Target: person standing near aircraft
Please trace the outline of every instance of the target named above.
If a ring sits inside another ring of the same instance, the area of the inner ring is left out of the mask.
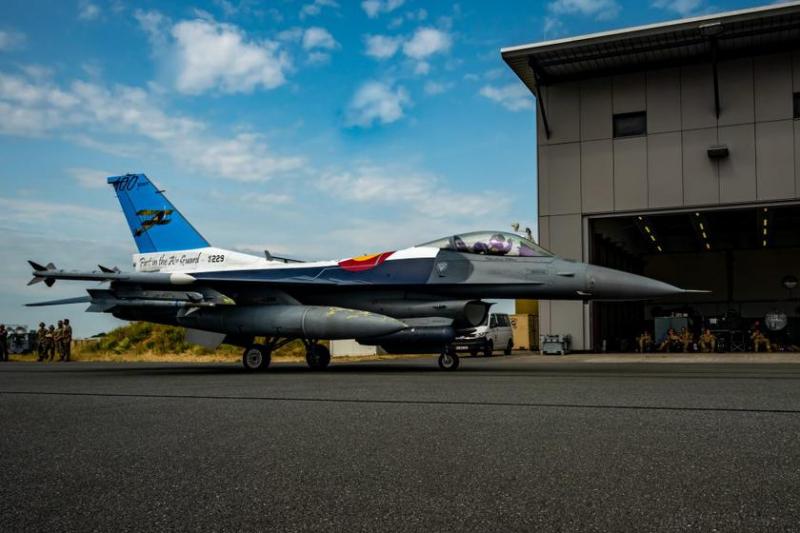
[[[37,361],[41,362],[45,359],[46,355],[46,342],[47,330],[44,323],[40,321],[39,327],[37,331],[37,344],[36,348],[37,352]]]
[[[56,333],[54,325],[51,324],[48,328],[46,332],[45,339],[45,348],[46,360],[51,361],[55,360],[55,343]]]
[[[4,325],[0,323],[0,361],[8,361],[8,337],[7,332]]]
[[[62,343],[63,346],[62,351],[62,361],[66,362],[70,361],[71,355],[72,330],[69,319],[64,318],[63,322]]]
[[[58,320],[56,329],[53,335],[54,353],[55,355],[54,360],[63,360],[63,320]]]

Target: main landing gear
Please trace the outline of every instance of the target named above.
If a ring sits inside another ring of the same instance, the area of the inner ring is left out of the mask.
[[[278,338],[274,338],[267,337],[265,344],[252,344],[244,350],[242,358],[244,369],[249,372],[256,372],[265,370],[270,366],[272,352],[288,343],[292,339]]]
[[[320,344],[316,341],[304,341],[306,348],[306,360],[310,369],[314,371],[318,371],[326,369],[330,362],[331,357],[329,349],[325,346]]]
[[[278,338],[267,338],[265,344],[251,344],[243,351],[242,360],[244,369],[249,372],[265,371],[269,366],[271,361],[271,355],[274,351],[288,343],[294,339]],[[303,340],[306,350],[306,361],[310,369],[315,371],[327,369],[331,358],[330,352],[326,346],[320,344],[315,340]]]
[[[439,367],[444,370],[456,370],[459,366],[460,360],[454,348],[450,346],[446,346],[442,351],[440,356],[438,360]]]
[[[260,344],[253,344],[244,350],[242,362],[245,370],[251,372],[262,371],[269,367],[271,360],[271,353],[272,351],[269,346]]]

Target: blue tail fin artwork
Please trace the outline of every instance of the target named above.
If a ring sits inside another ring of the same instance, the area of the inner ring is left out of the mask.
[[[114,188],[137,246],[140,253],[169,252],[208,247],[209,243],[187,220],[152,182],[143,174],[125,174],[127,175],[109,177],[107,181]]]

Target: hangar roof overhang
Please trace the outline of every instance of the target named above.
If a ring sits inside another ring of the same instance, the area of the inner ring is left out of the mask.
[[[800,1],[785,3],[592,34],[504,48],[500,51],[504,60],[537,98],[543,115],[543,104],[538,96],[540,87],[561,82],[702,62],[712,62],[716,68],[716,61],[746,55],[786,50],[800,43]]]
[[[542,85],[577,79],[711,60],[715,40],[719,59],[763,52],[786,50],[788,45],[800,43],[800,1],[792,2],[598,33],[581,36],[503,48],[501,54],[504,60],[530,89],[535,90],[534,74]]]

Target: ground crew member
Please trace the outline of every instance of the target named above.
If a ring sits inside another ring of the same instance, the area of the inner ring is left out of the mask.
[[[693,335],[686,327],[682,327],[680,335],[680,340],[682,347],[683,354],[689,352],[689,348],[693,341]]]
[[[8,337],[7,332],[4,325],[0,323],[0,361],[8,361]]]
[[[637,343],[638,347],[640,353],[644,353],[647,351],[649,351],[652,345],[653,341],[649,331],[645,330],[637,339]]]
[[[48,328],[45,337],[45,345],[46,359],[49,361],[54,360],[55,356],[55,338],[56,334],[54,325],[51,324]]]
[[[716,351],[716,337],[710,330],[705,328],[699,338],[699,347],[702,352],[710,352],[712,353]]]
[[[762,345],[765,347],[766,352],[771,352],[771,345],[770,340],[760,331],[760,322],[755,322],[751,335],[751,339],[753,342],[755,352],[759,352],[759,346]]]
[[[54,347],[54,352],[56,360],[62,360],[63,356],[63,320],[58,320],[56,328],[53,335]]]
[[[63,350],[63,356],[62,360],[66,362],[70,361],[71,355],[72,330],[69,319],[63,319],[64,327],[62,336]]]
[[[40,321],[39,328],[37,331],[37,361],[41,362],[45,359],[46,355],[46,340],[47,330],[44,323]]]
[[[659,346],[658,349],[660,351],[667,351],[674,345],[680,343],[681,339],[673,328],[669,328],[669,329],[665,338]]]

